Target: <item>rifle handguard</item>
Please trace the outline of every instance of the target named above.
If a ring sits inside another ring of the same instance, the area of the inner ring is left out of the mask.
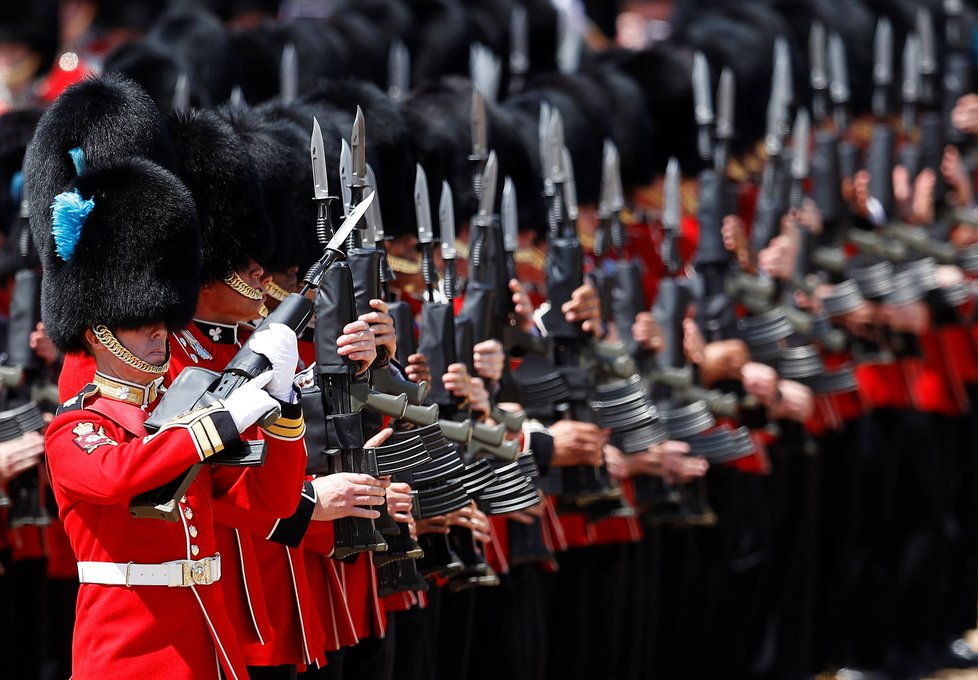
[[[408,404],[405,409],[403,418],[413,424],[421,427],[435,424],[438,420],[439,416],[439,408],[437,404],[433,404],[429,406],[421,406]]]
[[[887,233],[895,239],[920,254],[931,257],[939,264],[956,264],[958,260],[957,250],[951,243],[939,241],[930,236],[924,228],[907,225],[892,224],[888,227]]]
[[[485,442],[473,439],[472,444],[476,451],[485,452],[500,460],[507,461],[514,461],[519,455],[519,445],[517,441],[512,440],[504,441],[497,445],[491,445]]]
[[[522,426],[526,416],[525,412],[521,411],[516,413],[506,411],[498,407],[498,405],[493,405],[490,416],[496,421],[503,424],[507,431],[513,433],[517,433],[522,430]]]
[[[468,444],[470,440],[472,432],[471,422],[469,420],[459,421],[453,421],[441,419],[438,423],[442,431],[443,436],[448,440],[457,443]]]
[[[484,423],[472,422],[472,437],[479,442],[493,446],[500,446],[504,440],[506,428],[501,424],[491,426]]]
[[[862,252],[869,255],[897,263],[905,261],[907,257],[907,247],[898,241],[880,238],[877,234],[859,229],[849,229],[846,234],[846,239],[853,244]]]
[[[371,372],[371,383],[376,390],[390,395],[405,394],[410,403],[416,405],[422,405],[429,395],[429,384],[425,381],[418,383],[400,379],[393,375],[385,368]]]
[[[356,402],[353,410],[358,410],[364,406],[381,414],[396,419],[402,418],[408,404],[407,396],[403,394],[397,395],[390,395],[374,391],[364,384],[357,384],[350,387],[351,399]]]
[[[842,248],[822,246],[814,249],[811,256],[811,261],[816,269],[834,274],[842,274],[845,270],[847,262],[847,258]]]

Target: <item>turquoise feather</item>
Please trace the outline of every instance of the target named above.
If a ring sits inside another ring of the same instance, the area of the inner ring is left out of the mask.
[[[84,152],[80,147],[74,147],[68,151],[74,165],[77,175],[81,175],[85,171],[86,165],[86,160]]]
[[[53,215],[52,235],[55,242],[56,253],[62,260],[67,261],[71,259],[81,235],[82,228],[87,217],[94,208],[95,203],[93,198],[84,199],[76,189],[69,192],[64,192],[56,196],[51,206]]]

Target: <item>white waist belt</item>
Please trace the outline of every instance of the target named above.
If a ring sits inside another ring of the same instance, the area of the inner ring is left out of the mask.
[[[199,560],[177,560],[160,564],[149,564],[94,562],[78,562],[79,579],[81,583],[110,585],[186,587],[197,585],[209,585],[219,580],[221,576],[221,564],[220,554]]]

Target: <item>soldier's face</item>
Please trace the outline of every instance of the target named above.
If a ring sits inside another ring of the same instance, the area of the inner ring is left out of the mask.
[[[198,300],[197,317],[206,321],[231,324],[255,320],[259,314],[264,298],[253,300],[239,293],[222,281],[216,281],[203,284]],[[260,265],[252,260],[236,274],[249,286],[265,290],[272,277],[264,271]]]
[[[166,352],[167,332],[164,324],[160,323],[135,329],[117,329],[114,334],[124,346],[137,357],[156,366],[162,365],[166,359]]]

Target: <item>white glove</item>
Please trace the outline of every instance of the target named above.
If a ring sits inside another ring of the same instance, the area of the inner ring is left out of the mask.
[[[290,403],[294,402],[293,382],[299,358],[296,334],[291,328],[279,323],[271,323],[267,329],[260,331],[251,337],[248,342],[250,348],[255,352],[264,356],[272,363],[271,380],[268,384],[267,392],[280,401]]]
[[[246,383],[236,390],[223,400],[224,406],[234,421],[239,433],[243,433],[247,429],[265,414],[274,409],[280,408],[279,403],[266,391],[266,387],[273,378],[273,371],[267,371]]]

